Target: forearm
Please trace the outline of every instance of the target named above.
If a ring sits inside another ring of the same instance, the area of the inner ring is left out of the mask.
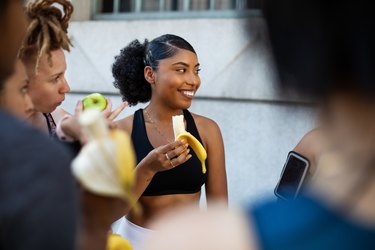
[[[155,173],[154,171],[150,169],[147,162],[143,160],[137,166],[135,170],[135,184],[132,191],[132,197],[134,201],[138,201],[150,183]],[[125,215],[126,214],[130,211],[132,207],[128,206],[125,211]]]
[[[92,228],[87,224],[83,221],[80,230],[78,245],[78,250],[102,250],[106,249],[107,242],[109,230],[109,228]]]
[[[207,205],[209,207],[218,203],[218,202],[223,204],[228,205],[228,195],[226,183],[225,184],[225,185],[215,187],[215,188],[206,187]]]
[[[76,118],[72,116],[68,117],[64,117],[60,124],[62,132],[69,137],[75,140],[80,140],[82,136],[82,131],[81,127],[78,122]]]

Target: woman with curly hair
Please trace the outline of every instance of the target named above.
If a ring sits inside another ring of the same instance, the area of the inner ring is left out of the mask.
[[[144,43],[135,40],[125,47],[116,58],[112,69],[115,80],[114,85],[119,89],[123,99],[131,105],[149,102],[146,108],[137,111],[132,115],[116,122],[119,127],[131,134],[137,156],[138,164],[136,170],[137,180],[134,192],[144,212],[140,215],[130,210],[126,217],[122,218],[117,232],[132,242],[135,249],[150,230],[146,229],[151,220],[166,210],[183,204],[192,203],[198,206],[201,194],[201,187],[205,185],[206,193],[209,203],[213,200],[219,200],[227,202],[227,188],[223,142],[219,127],[214,121],[202,116],[188,112],[201,82],[199,75],[200,67],[197,55],[193,47],[183,38],[173,35],[165,34],[149,42],[146,39]],[[176,115],[183,115],[186,129],[202,143],[207,152],[208,158],[207,173],[202,173],[201,164],[195,153],[189,149],[186,141],[174,141],[172,117]]]

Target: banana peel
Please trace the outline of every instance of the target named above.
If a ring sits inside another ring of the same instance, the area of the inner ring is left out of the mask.
[[[106,250],[131,250],[133,249],[129,241],[121,237],[120,235],[116,234],[109,234],[107,244]]]
[[[202,172],[204,175],[207,171],[206,167],[205,162],[207,158],[207,153],[205,149],[201,143],[190,133],[186,131],[184,121],[184,116],[182,115],[172,116],[172,122],[175,139],[176,140],[180,140],[185,139],[189,145],[193,150],[197,156],[201,163],[202,167]]]
[[[88,135],[89,141],[81,150],[78,156],[72,162],[72,173],[85,189],[93,193],[100,195],[119,198],[127,202],[136,204],[132,197],[131,192],[135,180],[134,171],[136,164],[136,160],[130,136],[125,131],[117,130],[109,130],[105,119],[99,111],[94,109],[87,109],[81,115],[79,121],[82,126]]]

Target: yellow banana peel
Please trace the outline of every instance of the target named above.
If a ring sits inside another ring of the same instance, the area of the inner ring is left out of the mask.
[[[133,249],[129,241],[121,237],[120,235],[116,234],[109,234],[107,244],[106,250],[131,250]]]
[[[184,121],[184,117],[183,115],[179,115],[177,116],[173,116],[172,119],[173,131],[174,129],[175,140],[178,140],[185,139],[189,145],[193,150],[201,162],[202,166],[202,173],[206,173],[207,169],[206,168],[205,162],[207,158],[207,153],[204,147],[203,146],[193,135],[186,131]]]
[[[89,191],[104,196],[117,197],[134,205],[135,202],[131,194],[133,185],[135,180],[134,171],[136,164],[136,160],[130,136],[125,131],[117,130],[109,130],[105,119],[101,113],[94,109],[86,109],[81,115],[79,121],[88,134],[89,140],[87,144],[82,149],[78,156],[73,160],[72,167],[73,174],[82,185]]]

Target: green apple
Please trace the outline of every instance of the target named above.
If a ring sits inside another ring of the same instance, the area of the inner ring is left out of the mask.
[[[95,108],[101,111],[105,109],[107,105],[107,101],[104,96],[98,93],[92,93],[84,98],[82,101],[84,111],[86,109],[88,109]]]

